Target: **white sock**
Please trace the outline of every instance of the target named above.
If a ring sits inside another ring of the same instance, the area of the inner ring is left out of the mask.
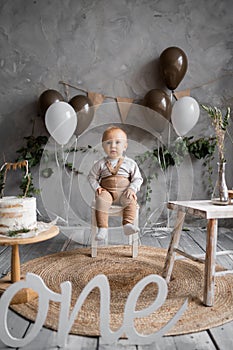
[[[139,228],[136,226],[130,223],[126,223],[128,224],[123,225],[124,234],[128,236],[129,235],[137,233],[139,233]]]
[[[108,228],[98,228],[98,231],[95,238],[96,241],[101,241],[106,239],[107,238]]]

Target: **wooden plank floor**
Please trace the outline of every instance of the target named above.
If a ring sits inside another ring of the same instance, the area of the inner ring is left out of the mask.
[[[74,350],[161,350],[202,350],[206,349],[210,350],[215,349],[226,350],[233,349],[233,322],[229,322],[219,327],[213,328],[202,332],[185,335],[169,337],[164,337],[152,344],[143,346],[127,344],[127,340],[120,340],[116,345],[103,345],[100,337],[88,337],[69,335],[65,349]],[[61,251],[74,249],[82,246],[60,233],[57,237],[45,242],[22,246],[20,248],[20,255],[22,263],[32,259]],[[182,232],[180,246],[188,252],[194,254],[203,253],[205,248],[205,228],[195,228],[197,227]],[[40,333],[34,341],[21,349],[26,350],[35,350],[58,349],[56,345],[56,332],[43,328]],[[167,229],[154,232],[149,232],[141,237],[141,244],[158,247],[167,248],[170,240],[170,233]],[[10,311],[8,316],[8,324],[12,335],[20,338],[25,336],[30,330],[31,326],[30,322]],[[219,228],[218,243],[218,251],[225,250],[233,250],[233,233],[231,229],[227,228]],[[9,247],[0,247],[0,277],[3,277],[10,269],[10,257],[11,251]],[[233,256],[229,257],[218,257],[218,263],[228,268],[233,268]],[[5,350],[9,349],[0,341],[0,350]]]

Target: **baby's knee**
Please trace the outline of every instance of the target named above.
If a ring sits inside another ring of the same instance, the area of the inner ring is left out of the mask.
[[[123,193],[121,197],[120,198],[120,202],[121,206],[125,206],[124,207],[135,203],[136,206],[136,202],[134,198],[133,197],[129,198],[127,198],[127,196]]]
[[[97,205],[99,203],[112,203],[112,197],[110,193],[106,190],[102,191],[99,195],[96,196],[96,201]]]

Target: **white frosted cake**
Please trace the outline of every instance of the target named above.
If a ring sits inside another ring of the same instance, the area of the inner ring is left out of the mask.
[[[16,233],[22,230],[31,230],[37,227],[36,205],[36,197],[29,197],[21,198],[14,196],[7,196],[0,199],[0,234],[7,235]]]

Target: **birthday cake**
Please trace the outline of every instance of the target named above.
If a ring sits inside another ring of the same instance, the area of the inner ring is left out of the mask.
[[[7,196],[0,199],[0,234],[8,236],[17,236],[18,233],[27,232],[36,228],[37,224],[36,207],[36,197],[22,197],[22,198],[14,196]]]

